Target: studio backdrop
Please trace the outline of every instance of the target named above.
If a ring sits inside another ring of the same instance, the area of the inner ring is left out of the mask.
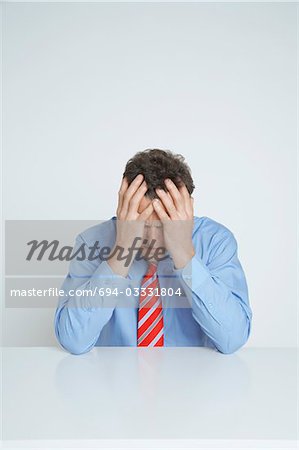
[[[19,267],[17,262],[22,252],[18,239],[34,229],[38,239],[43,237],[42,230],[47,229],[52,237],[64,229],[66,221],[71,231],[66,237],[71,243],[86,224],[106,220],[115,215],[121,177],[127,160],[138,151],[150,148],[169,149],[184,156],[191,169],[195,185],[194,206],[196,217],[206,216],[228,227],[238,241],[238,255],[246,276],[253,315],[251,335],[246,347],[296,347],[296,298],[296,98],[297,80],[296,29],[296,3],[32,3],[7,3],[3,5],[3,71],[2,75],[3,101],[2,115],[4,180],[3,187],[5,230],[5,293],[15,277],[26,283],[29,276],[26,267]],[[56,299],[48,304],[10,302],[6,294],[3,304],[4,346],[38,346],[57,345],[53,324]],[[64,272],[55,274],[62,282],[67,270],[67,264]]]

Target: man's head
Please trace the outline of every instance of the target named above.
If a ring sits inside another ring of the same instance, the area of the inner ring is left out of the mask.
[[[179,154],[175,154],[168,150],[152,149],[148,149],[139,152],[127,162],[123,176],[127,178],[129,185],[133,181],[138,174],[142,174],[146,183],[147,183],[148,189],[145,195],[150,199],[158,198],[155,189],[160,188],[167,191],[164,181],[167,178],[171,179],[177,187],[180,187],[182,183],[184,183],[190,195],[191,195],[195,187],[194,185],[189,166],[187,165],[183,156]]]
[[[170,179],[178,189],[184,184],[190,196],[195,188],[189,166],[186,164],[183,156],[179,154],[175,154],[168,150],[152,149],[148,149],[137,153],[127,163],[123,175],[127,180],[129,186],[139,174],[142,174],[148,188],[144,196],[140,202],[138,210],[140,214],[151,202],[155,198],[159,198],[155,189],[162,189],[168,193],[168,190],[165,184],[165,179]],[[143,245],[144,250],[154,240],[155,243],[154,248],[163,247],[165,244],[161,222],[155,210],[146,221],[143,238],[148,240],[148,244]]]

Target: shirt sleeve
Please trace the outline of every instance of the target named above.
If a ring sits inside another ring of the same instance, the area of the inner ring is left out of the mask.
[[[63,348],[73,354],[78,354],[85,353],[92,349],[96,343],[104,326],[110,319],[120,299],[119,295],[100,295],[99,288],[103,288],[102,293],[106,294],[105,288],[115,289],[116,288],[120,290],[130,287],[130,279],[116,274],[112,270],[106,260],[90,261],[87,257],[80,261],[79,258],[74,258],[70,263],[69,272],[60,289],[64,291],[64,295],[59,297],[58,304],[54,318],[54,324],[55,334],[58,341]],[[74,247],[74,254],[86,244],[79,234]]]
[[[206,265],[196,253],[183,269],[174,269],[175,273],[179,276],[185,289],[186,295],[192,307],[192,315],[214,344],[217,350],[223,353],[233,353],[246,343],[249,337],[251,330],[252,312],[249,304],[248,289],[245,274],[238,258],[238,245],[232,232],[225,232],[215,242],[209,253],[208,263]]]

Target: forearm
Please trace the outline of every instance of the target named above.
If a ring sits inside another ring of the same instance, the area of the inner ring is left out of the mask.
[[[55,330],[57,339],[64,349],[74,354],[80,354],[89,351],[95,344],[105,324],[108,322],[112,315],[114,308],[98,308],[94,311],[86,310],[82,309],[82,297],[75,296],[71,298],[67,298],[67,302],[66,306],[63,306],[60,311],[55,314]]]
[[[197,258],[193,258],[184,270],[179,272],[184,289],[192,310],[192,314],[194,318],[220,351],[224,353],[232,353],[242,346],[247,340],[250,332],[251,320],[251,310],[248,303],[248,296],[246,283],[242,273],[243,272],[239,272],[240,285],[233,289],[229,288],[229,283],[226,283],[217,276],[213,275],[203,263]]]
[[[74,354],[84,353],[90,350],[96,343],[104,326],[110,319],[116,306],[119,301],[119,295],[106,295],[106,288],[112,290],[116,288],[120,290],[129,286],[129,280],[113,273],[105,261],[98,268],[90,278],[80,283],[80,278],[73,277],[67,277],[62,288],[66,294],[59,299],[59,304],[56,310],[54,322],[56,336],[62,347]],[[99,294],[99,288],[103,288],[103,295]],[[93,295],[88,295],[88,291]]]
[[[193,317],[198,323],[206,334],[214,343],[218,350],[224,353],[233,353],[245,344],[249,336],[250,330],[250,319],[243,308],[234,295],[230,292],[225,293],[225,287],[221,288],[223,292],[219,292],[220,287],[216,285],[213,281],[207,280],[201,288],[210,293],[208,298],[206,293],[198,294],[192,293],[189,297],[191,304]],[[206,301],[213,296],[213,302]]]

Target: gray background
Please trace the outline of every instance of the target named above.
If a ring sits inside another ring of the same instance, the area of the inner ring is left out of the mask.
[[[252,334],[246,346],[296,347],[296,63],[297,4],[292,3],[7,3],[3,5],[3,153],[4,173],[4,218],[9,219],[103,220],[115,214],[117,191],[125,163],[136,151],[151,147],[170,149],[185,156],[191,168],[195,183],[195,215],[209,217],[225,225],[234,233],[239,245],[239,256],[247,277],[253,316]],[[4,312],[4,345],[55,345],[53,326],[54,308],[6,308]]]

